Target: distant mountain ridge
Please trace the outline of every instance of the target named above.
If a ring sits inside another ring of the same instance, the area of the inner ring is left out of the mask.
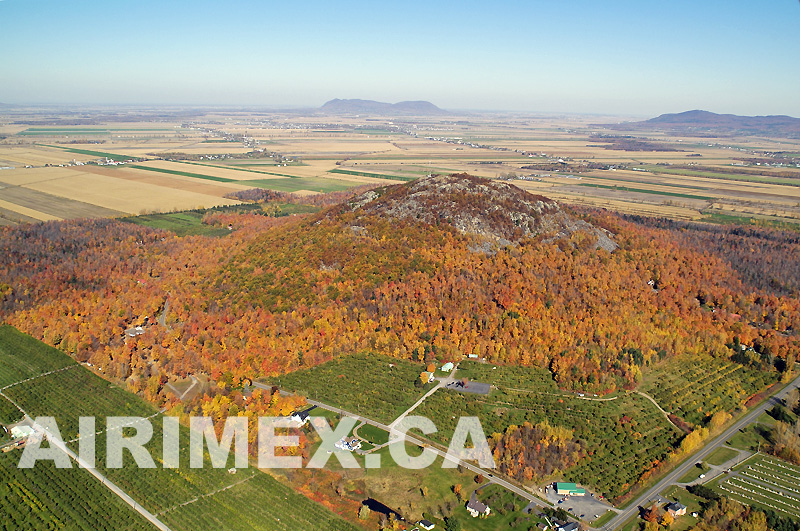
[[[700,110],[692,110],[680,113],[666,114],[644,121],[605,125],[610,129],[625,130],[666,130],[683,133],[718,133],[733,134],[738,133],[795,138],[800,138],[800,119],[784,115],[756,116],[742,116],[730,114],[717,114],[712,112]]]
[[[404,101],[393,104],[371,100],[353,99],[334,99],[325,103],[320,109],[323,112],[333,114],[367,114],[390,115],[442,115],[449,114],[448,112],[427,101]]]

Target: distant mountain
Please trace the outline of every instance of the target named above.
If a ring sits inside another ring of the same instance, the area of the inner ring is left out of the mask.
[[[645,121],[605,125],[609,128],[620,130],[665,130],[682,133],[707,135],[709,133],[758,135],[778,137],[800,138],[800,119],[784,115],[762,116],[741,116],[730,114],[721,114],[700,110],[693,110],[680,113],[662,115]]]
[[[426,101],[405,101],[393,104],[370,100],[352,99],[334,99],[325,103],[321,108],[322,112],[333,114],[366,114],[389,115],[414,115],[418,116],[437,115],[444,115],[449,113]]]

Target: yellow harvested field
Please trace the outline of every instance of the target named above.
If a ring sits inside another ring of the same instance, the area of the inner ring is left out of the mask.
[[[179,190],[147,183],[136,182],[85,172],[75,172],[74,174],[58,179],[34,183],[26,186],[27,188],[132,214],[137,214],[143,211],[150,212],[238,204],[238,201],[185,190]]]
[[[133,168],[129,166],[84,166],[81,171],[105,176],[180,190],[191,191],[212,196],[222,197],[227,194],[236,191],[251,188],[251,186],[234,183],[220,182],[205,180],[184,176],[159,173]]]
[[[14,163],[18,167],[22,167],[26,165],[41,166],[48,164],[66,164],[70,163],[74,160],[82,161],[92,159],[82,155],[74,154],[62,150],[40,146],[23,145],[21,146],[12,146],[0,144],[0,159]]]
[[[433,173],[465,172],[487,178],[523,177],[512,184],[561,200],[650,215],[695,219],[713,213],[800,220],[800,185],[800,140],[739,137],[702,138],[658,132],[612,130],[595,124],[621,123],[626,117],[600,116],[478,114],[463,116],[388,118],[217,110],[129,123],[105,123],[100,119],[85,126],[30,126],[6,124],[0,127],[0,166],[16,166],[16,170],[0,170],[0,182],[10,185],[0,197],[15,208],[0,204],[0,223],[12,222],[16,211],[22,220],[115,215],[132,212],[231,204],[223,195],[257,185],[309,193],[366,183],[386,185],[403,181],[331,172],[338,170],[412,179]],[[170,173],[134,168],[130,166],[66,166],[72,161],[92,161],[107,153],[153,160],[153,154],[173,152],[194,156],[229,154],[229,158],[180,162],[156,160],[135,163]],[[636,141],[661,143],[684,151],[623,151],[631,144],[614,143],[613,137],[627,137]],[[616,169],[586,169],[591,162],[612,166]],[[771,159],[784,152],[793,160]],[[281,156],[288,165],[274,164]],[[35,113],[28,123],[38,123]],[[758,182],[778,178],[776,183]],[[46,164],[66,167],[45,168]]]
[[[60,220],[62,218],[22,206],[0,199],[0,209],[5,209],[42,221],[47,221]],[[2,189],[0,189],[0,197],[2,197]]]

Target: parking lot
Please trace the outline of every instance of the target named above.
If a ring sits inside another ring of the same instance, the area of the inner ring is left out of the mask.
[[[595,519],[595,515],[601,516],[613,507],[609,503],[596,497],[589,493],[584,496],[563,496],[556,494],[556,491],[552,484],[546,487],[545,492],[546,498],[558,508],[562,508],[577,517],[589,521]]]

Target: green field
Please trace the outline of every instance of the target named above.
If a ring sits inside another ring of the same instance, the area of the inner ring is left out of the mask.
[[[387,424],[397,417],[421,397],[429,386],[425,389],[415,387],[414,383],[425,368],[423,364],[418,364],[381,355],[359,353],[340,357],[310,369],[302,370],[270,379],[271,383],[279,386],[285,390],[297,392],[305,396]],[[392,369],[389,364],[395,365]]]
[[[275,217],[287,216],[297,214],[305,214],[318,212],[320,208],[315,206],[281,202],[271,202],[262,204],[245,204],[160,214],[151,214],[118,218],[121,221],[132,223],[158,229],[170,230],[179,236],[193,235],[224,236],[231,232],[225,227],[202,224],[202,220],[206,213],[213,212],[223,212],[252,213]]]
[[[154,526],[147,521],[86,471],[78,468],[57,470],[51,461],[40,461],[33,469],[19,469],[17,465],[21,451],[15,451],[10,453],[0,453],[0,512],[3,516],[0,525],[2,529],[23,529],[40,530],[61,529],[93,531],[98,530],[156,530]]]
[[[188,211],[186,212],[181,212],[162,214],[153,214],[120,218],[123,221],[155,228],[169,230],[175,233],[179,236],[194,235],[221,236],[231,233],[226,227],[221,227],[203,224],[202,220],[205,214],[205,211]]]
[[[182,176],[195,178],[219,182],[239,182],[233,179],[206,175],[162,168],[158,168],[140,165],[131,165],[131,167],[136,169],[166,174]]]
[[[116,161],[125,161],[137,158],[136,157],[105,152],[96,151],[51,145],[45,145],[48,147],[60,149],[72,153],[85,155],[100,158],[105,158]]]
[[[663,409],[676,415],[693,424],[702,424],[717,411],[731,412],[742,407],[749,397],[767,387],[776,381],[776,374],[753,369],[740,364],[705,356],[683,356],[650,369],[641,388],[656,400]]]
[[[164,520],[175,531],[203,529],[314,530],[356,530],[352,525],[256,469],[241,470],[233,476],[224,469],[212,469],[206,453],[206,466],[200,469],[189,468],[188,429],[181,428],[180,469],[158,468],[162,454],[162,415],[148,403],[79,366],[7,388],[4,392],[33,417],[44,415],[55,417],[62,436],[73,449],[77,451],[78,416],[95,416],[99,433],[96,438],[97,468],[144,507]],[[38,464],[35,468],[6,485],[6,496],[0,495],[0,503],[9,500],[4,512],[6,520],[32,523],[31,529],[57,529],[60,525],[48,523],[71,511],[80,512],[88,523],[83,527],[66,527],[70,529],[105,529],[107,524],[91,522],[107,514],[111,519],[108,529],[140,529],[136,513],[118,510],[117,498],[95,479],[77,469],[52,470]],[[106,469],[105,464],[105,420],[107,416],[133,416],[150,417],[154,435],[145,446],[157,464],[153,469],[139,469],[127,453],[121,469]],[[0,341],[4,352],[12,351],[0,360],[0,374],[19,374],[32,370],[23,351],[16,358],[6,337],[8,331],[4,329]],[[37,341],[38,349],[28,346],[40,360],[51,357],[54,361],[50,368],[41,363],[36,367],[50,370],[70,364],[70,358]],[[95,490],[103,493],[97,496],[97,515],[92,516],[92,504],[81,500],[95,500]],[[20,450],[2,455],[13,463],[19,458]]]
[[[373,173],[356,171],[352,170],[337,169],[333,169],[328,172],[330,173],[341,174],[375,178],[379,179],[383,179],[403,181],[412,181],[417,178],[392,175],[379,174]]]
[[[302,190],[306,190],[325,193],[345,190],[358,184],[354,182],[348,184],[338,180],[316,177],[292,177],[290,178],[260,179],[243,181],[237,181],[241,184],[253,187],[288,192],[296,192]]]
[[[576,466],[564,472],[564,479],[587,485],[609,498],[625,493],[651,465],[656,460],[663,460],[677,443],[681,435],[647,399],[637,394],[622,394],[611,400],[591,400],[560,391],[547,370],[539,368],[498,366],[462,361],[456,376],[497,386],[489,395],[474,395],[445,390],[437,392],[426,400],[414,413],[434,419],[439,432],[430,438],[447,445],[459,416],[479,416],[486,434],[502,433],[508,425],[520,425],[527,421],[533,424],[545,421],[554,426],[563,426],[574,430],[574,437],[584,443],[587,452]]]
[[[66,367],[77,365],[76,362],[56,349],[47,346],[7,325],[0,325],[0,389],[25,379],[33,377],[49,371],[56,370]]]

